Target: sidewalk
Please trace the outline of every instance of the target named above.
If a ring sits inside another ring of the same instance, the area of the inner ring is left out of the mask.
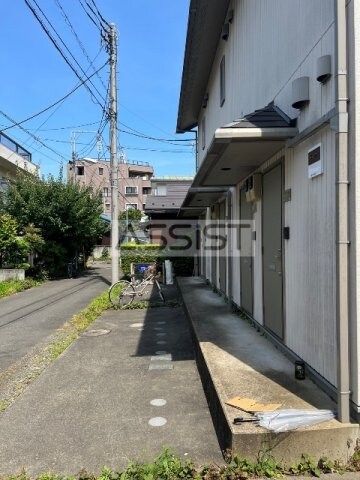
[[[196,463],[223,462],[196,366],[190,333],[182,307],[162,307],[146,310],[108,311],[93,323],[90,330],[71,345],[27,390],[13,405],[0,416],[0,474],[14,474],[24,466],[31,476],[47,471],[68,475],[75,474],[82,468],[98,473],[104,465],[117,469],[125,468],[130,460],[151,461],[165,445],[171,448],[181,457],[193,459]]]

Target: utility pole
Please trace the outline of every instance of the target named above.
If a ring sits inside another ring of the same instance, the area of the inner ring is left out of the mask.
[[[110,89],[109,93],[110,105],[109,111],[110,125],[110,163],[111,185],[111,247],[112,269],[112,283],[118,282],[119,276],[119,247],[118,192],[118,176],[117,153],[117,92],[116,69],[117,62],[116,27],[114,23],[110,24],[110,43],[109,47],[110,55]]]

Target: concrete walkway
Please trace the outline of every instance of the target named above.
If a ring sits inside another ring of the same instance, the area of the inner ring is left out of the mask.
[[[269,452],[279,460],[290,464],[298,460],[303,452],[318,458],[324,456],[345,461],[350,457],[359,435],[359,427],[358,423],[342,424],[335,420],[289,432],[273,433],[252,423],[233,424],[234,418],[249,415],[225,403],[235,397],[250,398],[262,403],[280,403],[283,408],[337,410],[334,402],[309,379],[299,380],[294,379],[294,365],[264,336],[238,315],[232,313],[222,297],[212,291],[202,278],[193,277],[177,279],[193,330],[199,366],[220,444],[222,449],[230,448],[247,458],[254,458],[261,452]]]
[[[115,469],[125,468],[130,460],[152,460],[164,446],[170,446],[180,457],[193,459],[198,463],[223,461],[196,366],[190,332],[182,307],[162,307],[146,310],[108,311],[91,326],[91,330],[76,341],[42,374],[10,408],[0,415],[0,474],[16,473],[24,466],[32,476],[47,471],[65,474],[76,474],[82,467],[97,472],[105,465]]]

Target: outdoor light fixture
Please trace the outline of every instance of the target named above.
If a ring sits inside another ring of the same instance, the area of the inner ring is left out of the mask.
[[[292,83],[292,107],[296,109],[300,109],[307,105],[310,101],[309,94],[309,77],[305,76],[295,79]]]
[[[208,106],[207,105],[209,99],[209,95],[207,92],[203,99],[202,105],[202,109],[203,107],[204,109]]]
[[[227,17],[227,22],[232,23],[234,16],[234,10],[232,9],[230,10],[229,11]]]
[[[323,84],[325,84],[329,78],[330,78],[332,73],[331,68],[331,55],[325,55],[318,58],[317,63],[317,73],[316,77],[317,81]]]
[[[229,31],[230,31],[229,27],[229,23],[225,23],[222,28],[221,37],[224,41],[227,41],[229,36]]]

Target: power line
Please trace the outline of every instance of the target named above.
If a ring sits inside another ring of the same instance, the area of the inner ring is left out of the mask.
[[[6,127],[1,130],[5,131],[15,127],[17,127],[33,119],[49,110],[54,107],[68,98],[83,85],[92,77],[106,66],[108,62],[104,62],[106,63],[95,72],[92,75],[88,76],[84,79],[76,86],[69,92],[58,100],[50,105],[39,112],[30,116],[25,119],[21,121]]]
[[[54,46],[59,53],[70,68],[80,81],[83,81],[80,75],[76,69],[71,63],[67,57],[61,49],[52,35],[42,21],[34,7],[30,4],[28,0],[23,0],[32,13]],[[103,106],[89,86],[85,83],[84,85],[89,92],[93,99],[99,104],[102,109]]]
[[[133,129],[130,129],[134,131],[133,132],[129,132],[125,130],[121,129],[118,129],[120,132],[133,136],[145,139],[161,142],[170,144],[175,145],[182,145],[183,142],[188,142],[189,146],[192,141],[191,139],[178,139],[180,140],[165,139],[154,137],[149,136],[140,132],[134,133],[132,133],[137,131]],[[129,127],[125,125],[127,128],[131,128]],[[124,125],[122,122],[121,125]]]
[[[35,139],[35,140],[46,148],[51,151],[64,160],[66,160],[66,158],[61,154],[55,150],[48,146],[39,138],[34,135],[26,129],[20,125],[19,124],[19,128],[24,131],[30,136]],[[16,121],[9,116],[4,112],[0,110],[0,114],[2,115],[9,120],[14,123],[18,123]]]
[[[82,0],[78,0],[81,6],[85,13],[91,21],[99,31],[101,36],[104,40],[108,40],[107,39],[103,32],[104,30],[103,26],[102,26],[101,22],[97,23],[92,16],[91,16],[86,8],[83,3]],[[98,21],[100,20],[96,17],[98,20]],[[107,33],[107,32],[108,31],[104,32]]]
[[[93,4],[96,11],[98,15],[102,21],[107,27],[110,27],[110,25],[101,14],[98,7],[97,6],[95,2],[95,0],[91,0],[92,5]],[[88,3],[87,0],[86,3]]]
[[[59,0],[54,0],[56,4],[60,10],[65,22],[69,27],[73,34],[78,44],[84,55],[88,61],[91,67],[95,70],[95,68],[87,52],[76,31],[73,25],[65,11]],[[103,84],[104,88],[106,88],[106,86],[103,80],[97,72],[97,76],[102,84]]]
[[[98,121],[94,122],[88,123],[72,126],[60,127],[56,128],[44,129],[39,128],[35,129],[27,129],[30,131],[34,131],[32,130],[39,131],[44,131],[42,132],[49,131],[56,131],[73,129],[82,127],[95,125],[99,123]],[[4,124],[3,126],[5,126]]]
[[[80,69],[82,72],[82,74],[86,75],[86,73],[80,64],[67,46],[52,24],[49,19],[39,5],[36,0],[32,0],[35,4],[41,13],[60,41],[70,55],[73,60]],[[102,100],[105,100],[101,93],[99,91],[94,84],[90,81],[91,84],[95,90]]]
[[[94,10],[88,2],[88,0],[85,0],[85,2],[88,7],[91,11],[99,20],[101,24],[105,24],[106,28],[109,28],[110,26],[110,25],[104,18],[101,14],[94,0],[91,0],[96,12]]]
[[[122,145],[122,147],[129,150],[140,151],[156,152],[165,153],[176,153],[174,154],[183,153],[187,154],[191,153],[191,152],[184,150],[170,150],[156,149],[152,149],[136,147]]]

